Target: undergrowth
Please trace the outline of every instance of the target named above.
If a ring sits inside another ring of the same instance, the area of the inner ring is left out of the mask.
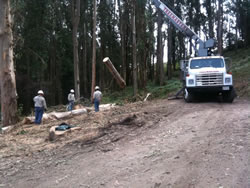
[[[152,82],[148,82],[147,86],[143,89],[139,90],[137,96],[133,96],[133,87],[131,86],[125,88],[124,90],[105,93],[104,94],[102,103],[115,103],[121,105],[128,102],[134,102],[139,100],[143,100],[146,97],[147,93],[151,93],[149,99],[163,99],[175,94],[182,86],[182,84],[178,77],[179,77],[179,71],[175,71],[173,80],[166,80],[164,86],[159,86]],[[231,69],[229,70],[233,72],[234,86],[238,96],[249,97],[250,99],[250,52],[249,54],[250,48],[246,48],[244,49],[240,49],[231,51],[227,51],[224,53],[224,57],[229,57],[232,61]]]
[[[115,103],[119,105],[123,105],[125,103],[134,102],[139,100],[143,100],[147,95],[149,93],[150,93],[149,100],[156,99],[162,99],[166,98],[170,95],[175,94],[180,88],[181,90],[182,85],[181,81],[176,78],[171,79],[173,80],[166,80],[164,85],[162,86],[157,85],[153,82],[149,82],[145,88],[138,91],[137,97],[133,95],[133,87],[131,86],[127,87],[123,90],[119,91],[108,92],[104,93],[102,101],[102,103]]]
[[[234,86],[239,97],[246,97],[250,98],[250,52],[250,48],[243,48],[245,49],[240,49],[232,51],[229,51],[225,52],[224,56],[226,57],[230,57],[232,61],[232,66],[231,70],[233,74],[234,84]]]

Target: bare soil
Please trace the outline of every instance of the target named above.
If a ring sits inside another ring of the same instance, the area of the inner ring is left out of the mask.
[[[182,100],[161,100],[135,103],[117,107],[106,111],[73,117],[63,121],[83,128],[79,131],[72,132],[52,142],[48,141],[48,131],[50,127],[62,123],[57,121],[38,126],[32,125],[20,125],[7,134],[0,135],[0,187],[18,187],[22,188],[37,187],[45,188],[50,187],[73,187],[96,188],[102,187],[109,188],[184,188],[193,187],[216,188],[250,188],[250,101],[238,99],[232,104],[222,103],[215,101],[206,101],[194,103],[186,103]]]

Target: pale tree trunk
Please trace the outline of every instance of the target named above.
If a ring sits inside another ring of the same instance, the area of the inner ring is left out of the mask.
[[[18,121],[17,114],[17,100],[16,85],[14,69],[13,56],[13,37],[11,27],[10,3],[10,1],[8,0],[0,0],[0,68],[1,102],[1,114],[2,122],[4,126],[12,124],[14,124]]]
[[[223,45],[223,0],[219,0],[218,3],[218,34],[217,32],[218,38],[218,51],[219,55],[222,55]]]
[[[122,63],[122,75],[124,80],[126,81],[126,74],[127,76],[126,67],[126,62],[125,47],[125,42],[124,27],[124,13],[122,13],[120,0],[118,0],[118,6],[120,19],[120,23],[119,28],[120,26],[121,43],[121,47]]]
[[[135,14],[136,0],[133,0],[133,4],[132,7],[133,5],[132,16],[132,27],[133,43],[133,86],[134,96],[136,96],[138,91],[137,76],[137,70],[136,53],[136,33],[135,18]]]
[[[157,22],[158,27],[157,32],[157,78],[156,76],[157,81],[156,82],[161,85],[163,85],[164,81],[164,75],[163,58],[163,48],[162,31],[162,26],[163,22],[162,18],[163,16],[159,9],[158,11],[158,15]]]
[[[86,96],[88,94],[87,83],[88,85],[87,80],[87,38],[86,23],[84,23],[84,31],[83,29],[84,36],[83,45],[82,43],[83,47],[83,87],[84,95]]]
[[[80,86],[79,69],[79,61],[78,46],[78,42],[77,33],[80,17],[80,0],[72,0],[72,13],[73,31],[72,35],[73,39],[73,44],[74,62],[74,80],[75,94],[77,100],[80,96]]]
[[[96,0],[93,0],[93,35],[92,40],[93,44],[92,55],[92,79],[91,96],[91,100],[93,100],[93,95],[96,82],[96,8],[97,10],[96,2],[97,4]]]

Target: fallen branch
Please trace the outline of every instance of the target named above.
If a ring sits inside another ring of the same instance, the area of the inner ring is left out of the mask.
[[[146,97],[145,97],[144,101],[147,101],[148,97],[152,94],[151,93],[147,93]]]

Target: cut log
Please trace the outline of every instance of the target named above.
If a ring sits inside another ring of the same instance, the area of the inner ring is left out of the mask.
[[[121,88],[124,88],[126,86],[126,82],[124,80],[120,75],[119,73],[113,65],[110,59],[108,58],[110,57],[105,57],[103,60],[103,61],[113,76],[116,80],[118,84]]]
[[[52,141],[59,137],[60,136],[62,136],[66,134],[67,133],[71,132],[75,130],[79,130],[82,128],[80,127],[73,127],[64,131],[58,131],[54,129],[59,126],[54,126],[50,128],[49,135],[49,140]]]
[[[115,107],[115,104],[103,104],[99,105],[99,107],[100,111],[110,110],[111,108]],[[93,111],[94,109],[94,107],[87,107],[85,108],[89,111]]]
[[[73,115],[87,114],[86,113],[88,112],[86,108],[82,109],[80,109],[64,112],[52,112],[48,114],[46,113],[44,113],[42,121],[45,122],[51,120],[49,121],[53,120],[57,120],[69,117]],[[34,122],[35,118],[36,117],[32,116],[30,117],[25,117],[23,121],[21,122],[24,124],[30,124]]]
[[[58,120],[71,117],[72,116],[84,114],[89,113],[87,112],[92,111],[95,109],[92,107],[85,107],[87,108],[78,109],[70,111],[64,112],[58,112],[44,113],[42,121],[45,122],[56,120]],[[99,106],[100,110],[101,111],[108,110],[114,107],[116,105],[114,104],[103,104]],[[33,116],[29,116],[31,117],[25,117],[22,122],[22,124],[29,124],[34,123],[35,117]]]

